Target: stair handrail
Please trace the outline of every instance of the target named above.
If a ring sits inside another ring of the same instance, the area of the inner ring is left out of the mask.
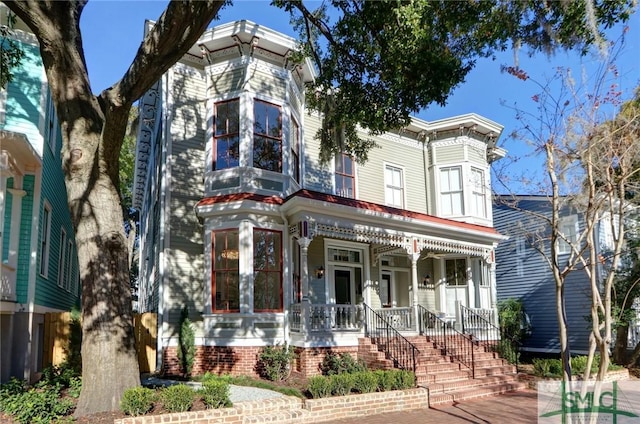
[[[412,371],[415,376],[417,365],[416,359],[420,352],[418,348],[408,340],[384,318],[367,304],[363,303],[365,314],[365,336],[370,338],[377,346],[382,347],[386,356],[393,361],[395,367]]]
[[[420,333],[426,335],[433,336],[432,341],[442,350],[443,354],[447,355],[466,367],[472,371],[472,378],[475,378],[475,362],[474,357],[475,343],[472,336],[463,333],[457,330],[453,324],[441,318],[435,313],[420,305],[415,305],[418,307],[419,329]]]
[[[462,332],[471,335],[475,340],[478,345],[482,345],[487,352],[493,352],[497,349],[500,338],[500,328],[490,321],[467,306],[460,305],[460,318],[462,322]],[[484,331],[484,339],[478,332]]]

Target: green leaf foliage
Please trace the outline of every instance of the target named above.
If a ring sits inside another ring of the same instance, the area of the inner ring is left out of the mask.
[[[127,415],[134,416],[142,415],[150,411],[156,398],[156,394],[154,390],[143,387],[136,387],[125,390],[120,405],[120,410]]]
[[[193,388],[184,384],[176,384],[162,389],[160,393],[160,400],[165,409],[170,412],[184,412],[190,410],[195,400],[195,392]]]
[[[218,408],[231,406],[232,404],[229,398],[229,383],[221,380],[209,379],[207,381],[203,381],[202,385],[202,389],[198,392],[207,408]]]
[[[589,14],[584,1],[557,2],[487,0],[483,1],[466,1],[332,0],[313,10],[307,9],[304,3],[297,0],[274,0],[273,4],[291,13],[293,23],[299,34],[303,49],[300,55],[313,58],[319,74],[306,96],[311,108],[323,112],[325,122],[316,135],[321,141],[321,160],[327,161],[342,151],[351,153],[360,161],[366,160],[368,150],[374,146],[373,141],[358,136],[357,126],[365,127],[373,135],[408,124],[410,115],[434,103],[443,105],[454,88],[463,82],[479,57],[490,57],[496,52],[512,47],[528,46],[530,53],[542,51],[548,53],[561,49],[580,49],[582,53],[602,36],[604,30],[619,22],[628,20],[634,6],[633,0],[593,0],[593,14]]]

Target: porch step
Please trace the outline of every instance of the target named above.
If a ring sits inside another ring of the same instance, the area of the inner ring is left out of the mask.
[[[480,397],[497,395],[512,391],[525,390],[527,387],[526,383],[515,380],[513,381],[494,384],[470,387],[464,389],[445,392],[435,393],[429,392],[429,407],[440,405],[451,404],[461,401]]]

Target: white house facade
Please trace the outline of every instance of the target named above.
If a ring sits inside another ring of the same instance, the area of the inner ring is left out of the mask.
[[[457,328],[466,307],[495,322],[496,297],[494,251],[503,238],[492,226],[490,163],[506,154],[496,144],[503,127],[475,113],[431,122],[414,119],[406,128],[378,136],[361,133],[377,142],[365,164],[357,163],[347,151],[326,165],[319,162],[319,141],[314,138],[323,118],[305,108],[305,84],[315,78],[311,62],[292,63],[296,40],[245,20],[209,29],[183,59],[170,69],[142,99],[133,205],[141,211],[139,310],[158,312],[158,353],[164,372],[176,372],[179,320],[185,306],[196,328],[197,357],[194,371],[253,373],[257,353],[263,346],[288,343],[298,350],[297,370],[309,376],[317,372],[317,365],[327,348],[357,354],[359,340],[367,335],[367,317],[374,313],[404,335],[421,333],[422,311],[430,311]]]

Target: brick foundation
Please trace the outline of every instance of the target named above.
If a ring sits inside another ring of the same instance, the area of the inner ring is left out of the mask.
[[[255,346],[241,347],[209,346],[197,346],[194,363],[192,370],[192,375],[199,375],[209,372],[216,374],[244,375],[254,377],[258,377],[256,366],[262,347]],[[321,374],[320,365],[328,352],[341,353],[348,353],[356,360],[359,356],[358,346],[349,346],[347,347],[327,347],[307,348],[295,347],[296,356],[293,365],[293,370],[305,377],[309,377]],[[166,376],[182,376],[182,371],[177,354],[177,347],[169,347],[164,350],[163,357],[162,374]]]

